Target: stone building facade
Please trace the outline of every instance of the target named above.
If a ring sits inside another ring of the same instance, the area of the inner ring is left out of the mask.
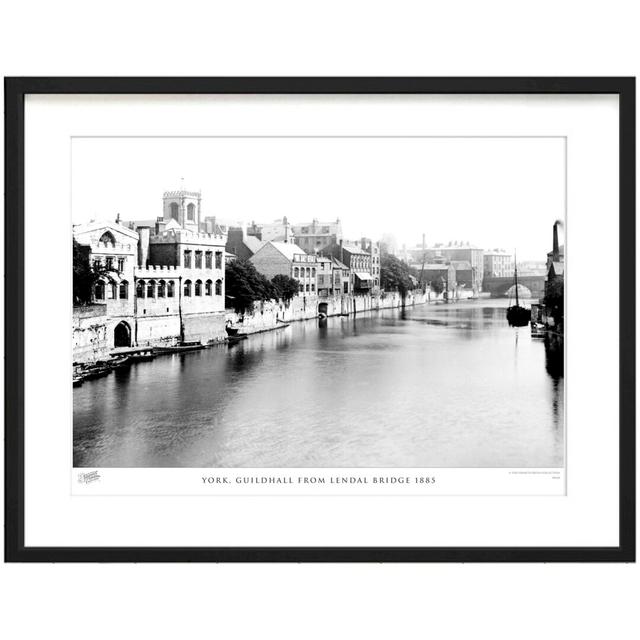
[[[505,251],[497,249],[485,250],[483,255],[484,277],[510,277],[514,275],[514,267],[513,256]]]
[[[484,250],[468,243],[456,242],[450,242],[446,245],[442,244],[427,248],[423,252],[425,262],[432,264],[440,262],[461,261],[465,261],[469,263],[473,272],[472,287],[476,292],[482,291],[482,285],[484,274]]]
[[[319,252],[334,244],[338,244],[343,238],[342,228],[340,219],[330,222],[321,222],[314,218],[310,223],[295,223],[292,228],[296,243],[308,253],[314,253]]]
[[[349,244],[342,242],[329,246],[323,252],[339,261],[349,269],[350,277],[349,289],[351,293],[358,295],[373,292],[379,286],[380,260],[379,245],[372,243],[368,246],[364,239],[358,244]],[[377,276],[372,275],[375,268],[377,272]],[[373,246],[378,251],[373,255]]]
[[[73,227],[74,238],[89,249],[91,262],[110,269],[109,274],[94,285],[93,302],[104,305],[105,337],[107,348],[156,345],[186,341],[210,342],[224,338],[224,303],[225,299],[224,276],[226,235],[219,233],[203,233],[199,197],[168,196],[166,192],[163,201],[163,223],[154,229],[141,225],[134,228],[111,222],[94,222]]]

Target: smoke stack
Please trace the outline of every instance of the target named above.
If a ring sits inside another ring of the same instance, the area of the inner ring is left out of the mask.
[[[554,262],[558,262],[560,258],[558,238],[558,221],[556,221],[553,226],[553,245],[552,258]]]
[[[422,250],[424,251],[426,248],[426,237],[424,233],[422,235]]]
[[[149,250],[150,234],[150,227],[142,226],[136,229],[139,235],[138,244],[138,266],[142,268],[147,267]]]

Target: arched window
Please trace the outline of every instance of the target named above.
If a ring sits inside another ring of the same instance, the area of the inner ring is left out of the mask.
[[[167,297],[174,297],[174,293],[175,285],[174,281],[170,280],[167,285]]]
[[[301,293],[304,292],[304,284],[300,283],[299,288],[299,290]]]
[[[117,299],[117,294],[118,288],[116,283],[114,282],[113,282],[108,285],[108,299]]]
[[[202,281],[198,279],[195,283],[195,296],[201,296],[202,294]]]
[[[195,206],[192,202],[187,205],[187,219],[191,221],[195,221]]]
[[[308,266],[306,269],[306,276],[309,277],[310,277],[310,269]]]
[[[115,238],[113,234],[109,231],[105,231],[100,238],[100,243],[110,244],[114,246],[115,246]]]
[[[94,296],[96,300],[104,300],[105,298],[105,285],[103,281],[99,281],[95,283],[94,292]]]
[[[136,296],[139,298],[144,298],[145,296],[145,281],[140,279],[137,283],[136,290]]]
[[[155,284],[156,286],[155,280],[149,280],[147,286],[147,292],[146,294],[147,298],[154,298],[155,296]]]
[[[191,284],[192,286],[191,280],[185,280],[183,293],[185,297],[190,297],[191,295]]]
[[[179,220],[179,205],[175,202],[170,204],[170,214],[171,218],[177,221]]]
[[[293,274],[295,278],[298,278],[299,276],[299,268],[297,267],[294,268],[294,272]]]
[[[128,299],[128,281],[124,280],[120,282],[119,289],[119,298],[122,299]]]
[[[164,298],[165,294],[166,284],[164,280],[159,280],[158,282],[157,293],[157,297],[160,298]]]
[[[222,295],[222,281],[223,280],[219,279],[215,281],[215,295],[220,296]]]
[[[316,268],[312,268],[311,275],[313,277],[317,276],[316,275]]]
[[[207,296],[211,296],[212,294],[212,282],[210,279],[206,281],[205,286],[205,295]]]

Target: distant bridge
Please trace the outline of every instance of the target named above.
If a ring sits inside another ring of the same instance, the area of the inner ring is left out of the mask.
[[[513,277],[484,277],[482,287],[484,292],[489,292],[492,297],[505,297],[509,289],[514,285],[514,281]],[[518,276],[518,283],[530,290],[532,298],[541,298],[544,294],[545,275],[539,275],[525,276]]]

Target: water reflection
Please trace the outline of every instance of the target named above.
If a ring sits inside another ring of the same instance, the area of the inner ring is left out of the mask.
[[[74,388],[74,462],[76,466],[310,467],[439,467],[554,467],[563,465],[564,413],[563,347],[530,339],[528,328],[508,328],[505,317],[505,301],[486,301],[433,305],[298,323],[277,331],[256,335],[231,347],[223,346],[187,354],[160,357]]]

